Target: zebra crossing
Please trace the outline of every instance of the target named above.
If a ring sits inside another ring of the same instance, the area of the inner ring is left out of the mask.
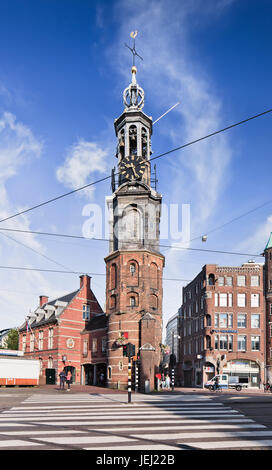
[[[19,405],[0,413],[0,449],[62,450],[69,449],[135,451],[166,450],[170,452],[180,450],[252,449],[257,448],[272,449],[272,430],[248,417],[229,406],[203,395],[172,395],[147,396],[138,394],[133,397],[133,403],[128,404],[126,394],[116,394],[92,395],[86,394],[34,394]]]

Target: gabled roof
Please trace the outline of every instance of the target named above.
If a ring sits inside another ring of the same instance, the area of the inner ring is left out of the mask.
[[[92,318],[87,324],[85,328],[82,333],[86,333],[86,332],[100,329],[104,329],[107,327],[108,321],[108,317],[104,313],[102,314],[95,314]]]
[[[268,248],[272,248],[272,233],[271,231],[269,239],[265,248],[265,250],[270,249]]]
[[[58,301],[66,302],[69,303],[79,291],[80,289],[77,290],[71,293],[67,294],[52,301],[48,302],[45,304],[43,305],[56,305],[54,304]]]
[[[37,308],[36,311],[39,309],[44,310],[44,314],[41,314],[40,319],[38,319],[38,316],[33,322],[32,320],[30,325],[32,329],[33,328],[43,325],[47,323],[52,323],[57,321],[57,316],[55,311],[53,311],[50,315],[46,315],[46,307],[47,305],[54,306],[59,301],[66,303],[68,305],[72,300],[78,293],[81,290],[79,289],[71,293],[65,295],[49,302],[47,302],[40,307]],[[19,331],[23,331],[26,330],[26,320],[23,325],[20,327]]]

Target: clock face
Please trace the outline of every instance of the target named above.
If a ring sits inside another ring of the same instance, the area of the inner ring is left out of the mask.
[[[139,179],[141,179],[144,173],[146,168],[146,164],[142,157],[133,155],[131,156],[125,157],[120,164],[120,172],[123,177],[128,180]]]

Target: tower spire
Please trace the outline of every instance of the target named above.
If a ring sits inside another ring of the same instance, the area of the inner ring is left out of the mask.
[[[136,77],[137,69],[135,65],[135,56],[138,56],[142,61],[143,59],[137,52],[135,46],[135,39],[139,31],[133,31],[130,35],[133,39],[133,48],[132,48],[126,44],[124,45],[129,48],[132,53],[133,57],[133,64],[131,69],[132,77],[130,85],[124,90],[123,95],[123,101],[126,111],[133,111],[142,109],[144,105],[144,91],[137,83]]]

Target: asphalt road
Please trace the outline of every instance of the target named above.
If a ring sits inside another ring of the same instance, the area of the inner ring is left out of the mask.
[[[155,452],[174,453],[181,450],[272,450],[272,394],[259,391],[253,392],[211,392],[199,389],[177,389],[173,392],[148,394],[132,394],[132,404],[127,404],[127,394],[123,392],[108,390],[102,388],[73,386],[71,392],[61,391],[54,387],[44,387],[35,389],[15,388],[0,388],[0,450],[95,450],[102,453],[106,451],[131,452]]]

